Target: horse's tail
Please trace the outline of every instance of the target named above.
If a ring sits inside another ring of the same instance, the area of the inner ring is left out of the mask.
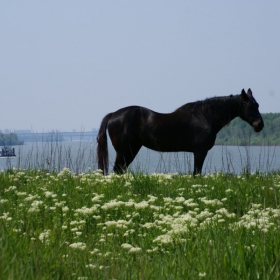
[[[106,135],[107,126],[108,122],[112,115],[112,113],[110,113],[105,116],[102,121],[100,127],[97,138],[97,154],[98,168],[99,170],[100,168],[105,176],[108,172],[108,153],[107,134]]]

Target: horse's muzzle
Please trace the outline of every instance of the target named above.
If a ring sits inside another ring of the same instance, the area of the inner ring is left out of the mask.
[[[253,127],[255,132],[259,132],[263,129],[264,125],[263,120],[260,120],[253,122]]]

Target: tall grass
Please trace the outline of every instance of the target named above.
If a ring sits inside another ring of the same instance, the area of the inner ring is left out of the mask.
[[[104,177],[98,172],[89,171],[81,174],[71,173],[69,169],[62,169],[60,173],[28,169],[24,170],[13,169],[0,173],[0,259],[0,279],[204,279],[280,279],[280,211],[279,207],[280,173],[235,175],[219,173],[195,177],[175,174],[137,174],[129,173],[123,176],[111,175]]]
[[[38,142],[33,142],[29,150],[26,150],[24,146],[19,147],[17,153],[17,158],[15,166],[11,166],[11,160],[8,160],[6,165],[7,169],[11,169],[13,167],[24,169],[44,169],[50,172],[55,171],[61,171],[65,167],[70,168],[73,172],[80,173],[85,171],[89,167],[93,169],[97,169],[96,160],[96,144],[91,141],[81,141],[77,142],[65,142],[58,141]],[[75,143],[77,147],[73,148],[73,143]]]

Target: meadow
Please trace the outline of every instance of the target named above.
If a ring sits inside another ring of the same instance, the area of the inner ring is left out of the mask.
[[[19,169],[11,169],[0,172],[0,246],[1,250],[0,279],[237,279],[279,279],[280,275],[280,173],[263,173],[234,175],[218,173],[193,177],[189,175],[175,174],[136,174],[130,173],[120,176],[113,174],[104,177],[99,171],[89,170],[85,173],[75,174],[65,167],[61,172],[49,172],[45,170]]]

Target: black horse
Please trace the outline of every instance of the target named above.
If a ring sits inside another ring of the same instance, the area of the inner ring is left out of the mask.
[[[102,170],[104,175],[108,173],[108,151],[106,131],[108,127],[108,132],[116,152],[116,158],[114,168],[114,172],[119,173],[125,172],[128,166],[133,160],[142,146],[146,147],[153,150],[163,152],[176,152],[181,151],[192,152],[194,155],[194,175],[200,173],[202,169],[203,163],[208,152],[214,145],[217,133],[234,118],[238,116],[252,126],[256,132],[262,131],[264,124],[258,109],[259,105],[253,97],[251,89],[248,89],[247,95],[243,88],[240,95],[232,95],[224,97],[216,97],[183,105],[172,113],[166,114],[158,113],[143,107],[137,106],[132,106],[121,109],[113,113],[107,114],[102,121],[97,139],[98,144],[97,148],[98,168]]]

